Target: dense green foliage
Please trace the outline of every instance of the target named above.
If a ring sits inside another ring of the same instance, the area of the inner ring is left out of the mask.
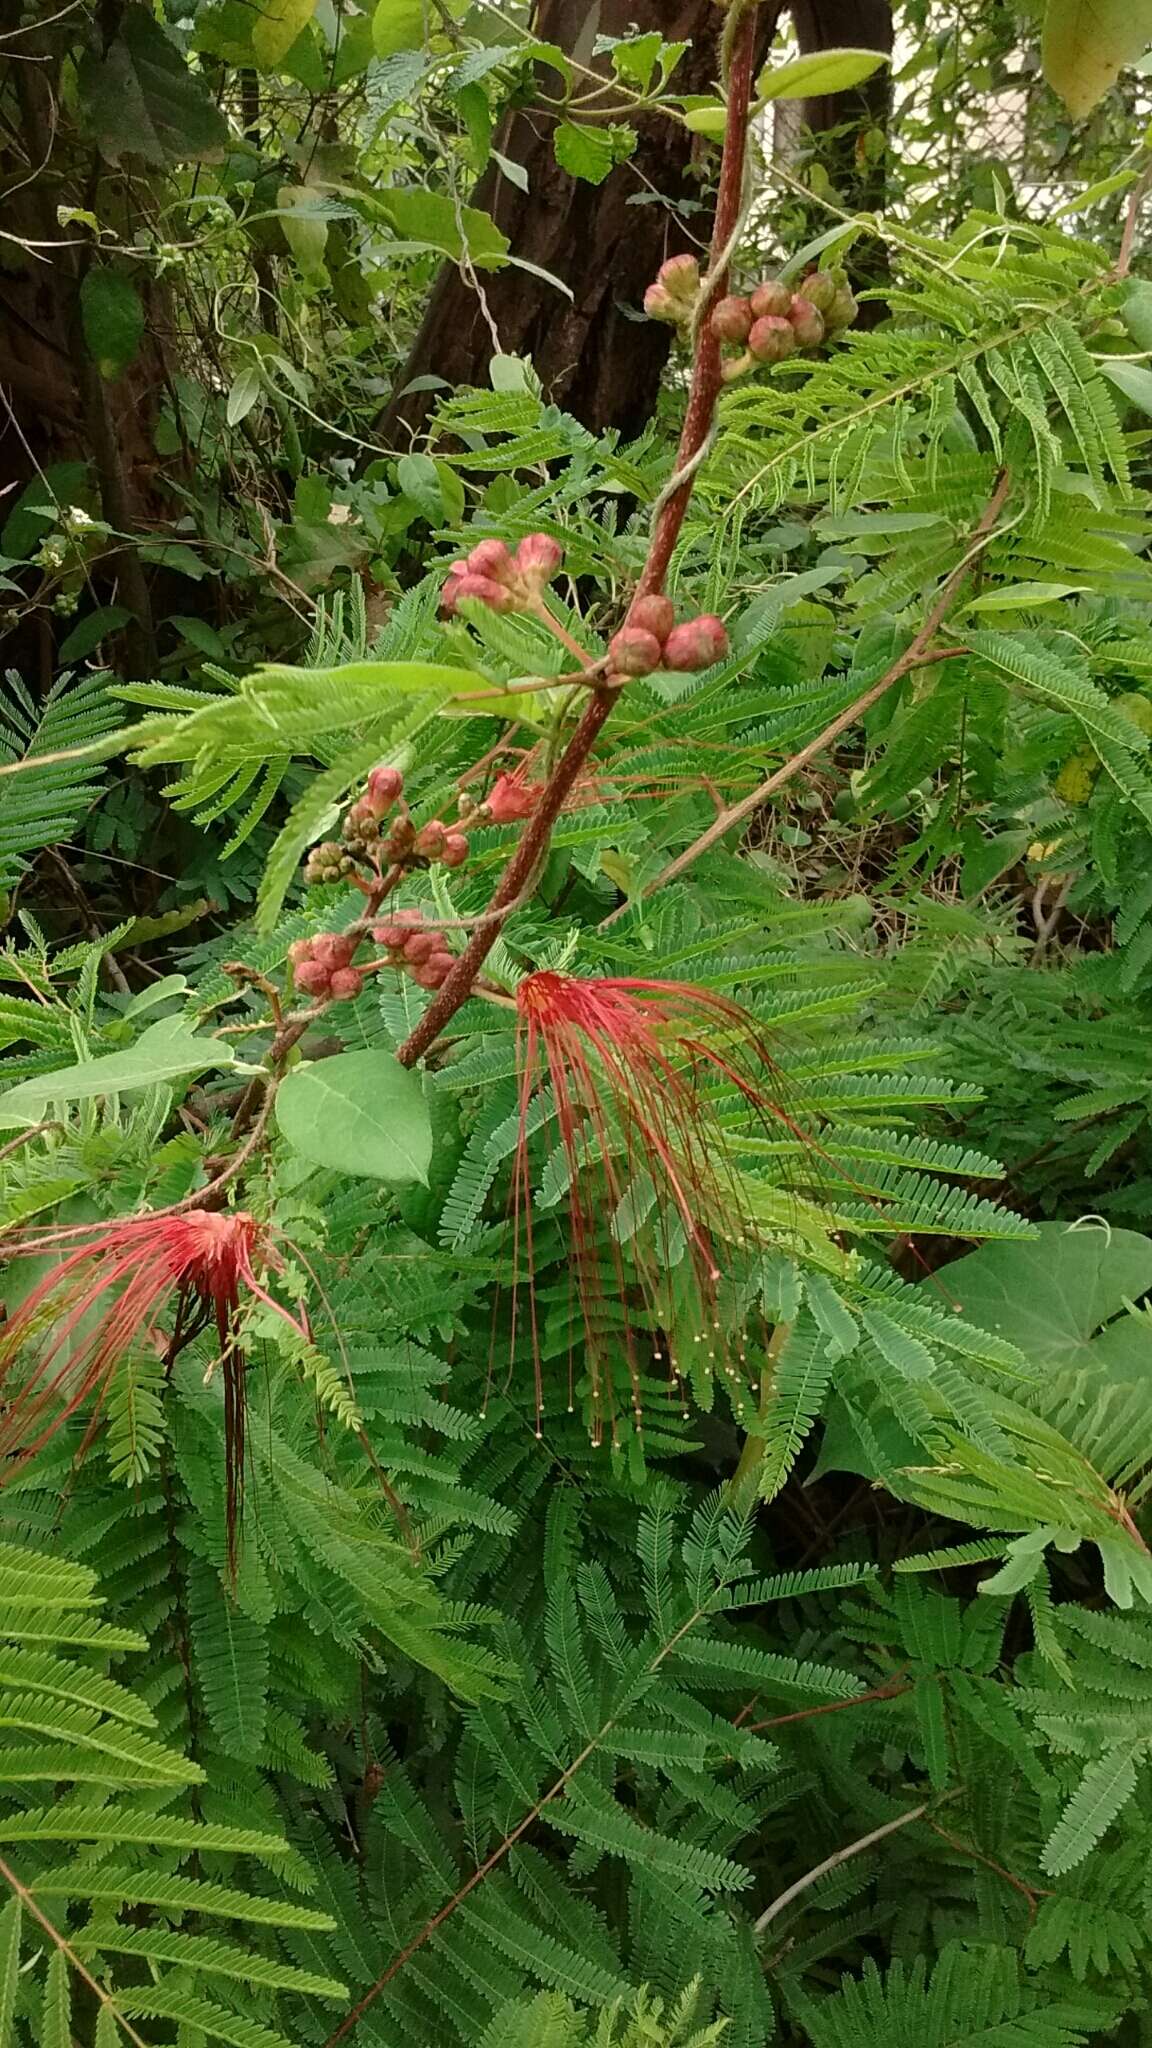
[[[333,2048],[344,2039],[391,2048],[1075,2048],[1152,2040],[1152,1448],[1148,1396],[1152,1283],[1152,572],[1149,563],[1152,284],[1139,279],[1146,161],[1126,84],[1073,131],[1048,93],[1030,147],[1078,170],[1071,212],[986,178],[970,140],[981,80],[955,88],[961,33],[908,67],[885,216],[852,217],[818,175],[787,175],[775,234],[824,208],[817,248],[774,252],[746,210],[733,261],[737,286],[884,248],[875,320],[724,388],[666,582],[678,614],[725,620],[724,658],[626,681],[468,996],[417,1063],[404,1046],[433,1002],[388,925],[417,912],[458,958],[592,699],[667,503],[690,351],[678,343],[659,416],[638,441],[592,432],[551,402],[528,360],[496,353],[472,387],[440,391],[418,447],[375,450],[370,421],[440,255],[498,267],[511,252],[462,192],[509,97],[534,90],[526,29],[497,42],[460,7],[347,10],[211,5],[170,26],[134,0],[99,25],[76,16],[52,207],[93,241],[75,288],[92,363],[114,385],[148,345],[140,275],[180,309],[153,439],[160,459],[197,448],[149,534],[112,530],[98,457],[47,465],[9,505],[3,543],[14,638],[63,623],[47,688],[13,672],[0,702],[0,1239],[7,1323],[0,1323],[0,2048]],[[660,1005],[660,1051],[543,1033],[553,1065],[526,1066],[525,988],[556,975]],[[480,543],[554,539],[564,563],[536,607],[440,602],[449,566]],[[370,860],[345,818],[380,765],[398,770],[415,827],[460,817],[467,853]],[[634,144],[559,51],[558,161],[596,183]],[[641,35],[610,57],[641,113],[673,104],[677,50]],[[125,547],[158,603],[150,672],[123,658],[133,589],[99,580]],[[956,177],[922,191],[911,145],[942,106],[955,123]],[[357,927],[348,983],[301,979],[313,939]],[[1002,79],[1021,24],[997,14],[971,34],[991,85]],[[1045,62],[1067,98],[1078,59],[1054,0]],[[276,261],[274,320],[250,296],[255,259]],[[105,158],[95,210],[78,196],[93,147]],[[706,139],[725,118],[711,100],[685,110]]]

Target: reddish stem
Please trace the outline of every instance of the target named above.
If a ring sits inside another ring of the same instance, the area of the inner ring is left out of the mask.
[[[686,474],[660,508],[633,601],[661,590],[692,492],[696,472],[693,466],[707,442],[721,385],[721,348],[709,329],[707,312],[727,288],[727,265],[720,262],[736,230],[740,216],[747,142],[748,111],[753,95],[755,67],[755,0],[732,0],[740,15],[730,22],[727,119],[711,246],[712,275],[698,312],[696,348],[690,392],[673,475]],[[421,1020],[397,1052],[401,1064],[411,1067],[426,1052],[468,997],[481,966],[499,935],[507,908],[521,896],[547,850],[553,826],[619,694],[603,687],[595,690],[545,788],[490,902],[491,916],[481,923]]]

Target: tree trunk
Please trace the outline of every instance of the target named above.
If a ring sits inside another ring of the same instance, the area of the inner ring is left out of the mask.
[[[637,317],[645,290],[666,255],[707,248],[717,153],[667,116],[644,118],[635,154],[597,187],[562,172],[553,154],[555,117],[534,105],[509,115],[497,140],[500,153],[524,166],[529,188],[522,192],[492,163],[472,196],[509,238],[512,254],[563,279],[573,298],[515,264],[468,279],[454,264],[444,267],[432,291],[425,318],[377,428],[387,444],[405,448],[424,422],[435,394],[404,391],[413,378],[436,375],[452,385],[484,382],[498,334],[500,352],[530,356],[548,397],[595,431],[617,429],[625,438],[639,433],[655,408],[671,332]],[[582,64],[607,70],[607,60],[592,58],[596,36],[659,29],[665,39],[691,42],[672,77],[681,93],[715,93],[722,16],[712,0],[541,0],[532,26],[541,39],[555,43]],[[769,2],[759,9],[758,35],[766,52],[780,10]]]

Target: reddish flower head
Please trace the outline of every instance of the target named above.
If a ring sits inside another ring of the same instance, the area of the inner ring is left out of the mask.
[[[136,1216],[114,1222],[43,1230],[16,1241],[8,1256],[64,1255],[0,1327],[0,1386],[5,1400],[0,1420],[0,1455],[11,1477],[94,1395],[96,1405],[81,1448],[91,1441],[116,1367],[134,1347],[177,1348],[208,1321],[216,1328],[224,1388],[229,1542],[234,1540],[243,1480],[245,1363],[239,1347],[239,1313],[245,1296],[265,1304],[307,1340],[307,1328],[269,1294],[257,1276],[257,1266],[278,1270],[280,1263],[261,1225],[249,1213],[190,1210]],[[162,1331],[161,1320],[172,1309],[171,1327]]]
[[[567,1168],[571,1279],[579,1301],[589,1376],[593,1439],[601,1442],[606,1421],[615,1437],[620,1393],[615,1365],[622,1355],[629,1380],[624,1392],[640,1422],[641,1351],[653,1360],[667,1357],[674,1380],[680,1379],[675,1330],[687,1326],[731,1379],[738,1405],[742,1398],[741,1348],[726,1357],[717,1314],[720,1244],[739,1247],[749,1241],[750,1227],[741,1184],[706,1093],[726,1083],[763,1115],[773,1108],[761,1092],[766,1055],[750,1019],[734,1003],[689,985],[637,979],[579,979],[544,970],[527,976],[518,987],[519,1136],[513,1174],[514,1268],[531,1282],[534,1264],[529,1135],[540,1120],[530,1112],[538,1089],[550,1087],[552,1124]],[[539,1428],[543,1395],[535,1300],[529,1295]],[[648,1343],[642,1348],[632,1323],[638,1291],[643,1296]]]
[[[544,785],[527,781],[520,773],[506,773],[498,776],[482,807],[494,824],[508,824],[522,821],[532,815]]]

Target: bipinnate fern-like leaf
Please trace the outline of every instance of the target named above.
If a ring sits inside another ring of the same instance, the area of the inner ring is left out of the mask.
[[[1107,1999],[1032,1986],[1026,1978],[1014,1951],[1008,1946],[950,1944],[931,1970],[922,1957],[909,1967],[897,1960],[885,1976],[868,1960],[858,1980],[845,1979],[841,1990],[830,1998],[797,2000],[795,2012],[814,2048],[934,2048],[1085,2048],[1098,2029],[1107,2027],[1116,2009]]]
[[[43,699],[37,701],[11,670],[0,685],[0,764],[24,763],[19,772],[6,775],[0,783],[0,888],[9,887],[26,867],[26,855],[70,838],[80,816],[90,807],[102,774],[101,761],[117,750],[120,739],[117,710],[108,690],[108,676],[93,674],[76,680],[63,673]],[[72,758],[37,760],[64,753]]]
[[[97,2000],[96,2044],[131,2036],[133,2017],[164,2019],[236,2048],[290,2048],[268,2002],[275,1997],[343,2000],[343,1984],[333,1975],[300,1969],[219,1929],[221,1921],[250,1930],[328,1930],[329,1915],[279,1896],[180,1872],[179,1863],[204,1856],[287,1866],[293,1851],[278,1836],[151,1808],[156,1791],[167,1804],[204,1778],[203,1770],[158,1739],[155,1712],[142,1695],[99,1669],[112,1656],[145,1649],[142,1637],[102,1622],[94,1574],[84,1566],[5,1543],[0,1544],[0,1841],[5,1882],[19,1887],[0,1916],[0,2042],[8,2048],[18,2016],[26,2016],[43,2048],[74,2048],[74,1968],[82,1967]],[[31,1806],[27,1794],[40,1781],[64,1788],[52,1806]],[[85,1928],[73,1928],[68,1914],[76,1905],[94,1909]],[[228,2003],[217,2004],[199,1985],[228,1987]]]

